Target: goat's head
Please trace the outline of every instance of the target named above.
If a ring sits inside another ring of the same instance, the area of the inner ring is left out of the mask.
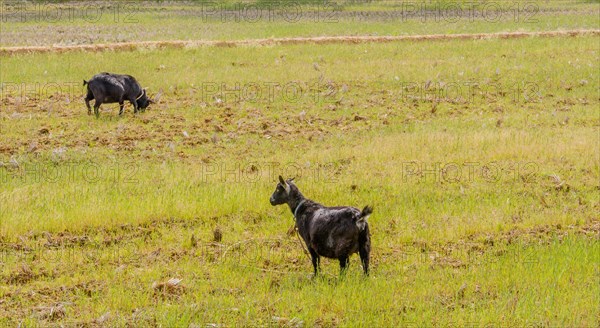
[[[143,88],[142,93],[136,100],[136,102],[140,110],[145,111],[145,109],[151,104],[155,102],[147,96],[146,89],[144,89]]]
[[[279,182],[274,192],[270,198],[270,202],[273,206],[287,203],[289,201],[292,191],[293,182],[293,178],[286,181],[279,175]]]

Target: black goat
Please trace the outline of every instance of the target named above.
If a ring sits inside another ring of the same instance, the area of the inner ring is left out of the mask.
[[[124,103],[127,99],[134,107],[134,114],[141,110],[145,110],[153,101],[147,97],[146,90],[142,88],[135,78],[129,75],[114,74],[106,72],[94,75],[89,81],[84,80],[83,85],[87,85],[87,93],[84,99],[88,110],[88,114],[91,114],[90,100],[95,99],[94,112],[97,118],[99,115],[99,108],[102,103],[114,103],[118,102],[120,106],[119,115],[123,115]]]
[[[321,256],[338,259],[340,263],[341,274],[348,268],[350,255],[359,252],[364,272],[367,276],[369,271],[370,241],[370,236],[367,218],[372,212],[372,207],[366,206],[362,211],[353,207],[326,207],[309,199],[305,198],[291,179],[285,180],[279,175],[279,182],[269,201],[273,205],[288,204],[294,216],[299,233],[305,242],[311,255],[315,275],[317,275]]]

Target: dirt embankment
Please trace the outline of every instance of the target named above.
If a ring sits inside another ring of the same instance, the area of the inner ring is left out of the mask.
[[[114,51],[128,51],[146,48],[191,48],[207,46],[232,47],[241,46],[262,46],[300,44],[365,43],[374,42],[378,43],[387,42],[410,41],[453,40],[504,39],[535,37],[560,37],[588,35],[600,36],[600,28],[592,30],[547,31],[541,32],[516,32],[494,33],[462,34],[412,35],[400,36],[338,36],[316,37],[279,38],[263,39],[241,40],[222,41],[196,40],[185,41],[181,40],[167,41],[148,41],[82,45],[62,46],[5,47],[0,49],[0,55],[6,55],[26,53],[36,53],[53,52],[58,53],[72,51],[89,51],[93,52],[109,50]]]

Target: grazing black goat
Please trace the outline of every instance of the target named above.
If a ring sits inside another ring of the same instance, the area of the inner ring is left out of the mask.
[[[292,179],[285,180],[279,175],[279,182],[270,200],[271,205],[288,204],[294,216],[299,233],[305,242],[311,255],[315,275],[317,275],[321,256],[338,259],[340,263],[340,272],[344,273],[348,266],[350,255],[359,252],[364,272],[368,276],[370,249],[370,234],[367,219],[372,212],[372,207],[366,206],[362,211],[353,207],[326,207],[304,197]]]
[[[95,75],[88,81],[84,80],[83,85],[87,85],[87,93],[84,99],[88,110],[88,114],[91,114],[90,100],[95,99],[94,112],[97,118],[99,115],[99,108],[102,103],[114,103],[118,102],[120,106],[119,115],[123,115],[124,103],[126,100],[133,104],[135,114],[140,110],[145,110],[153,101],[147,97],[146,90],[142,88],[135,78],[129,75],[115,74],[104,72]]]

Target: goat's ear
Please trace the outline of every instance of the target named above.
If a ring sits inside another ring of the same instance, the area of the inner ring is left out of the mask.
[[[290,192],[290,187],[288,183],[281,177],[283,176],[279,176],[279,180],[281,184],[284,188],[287,194],[291,193]]]
[[[289,182],[293,182],[295,178],[295,177],[288,179]]]

